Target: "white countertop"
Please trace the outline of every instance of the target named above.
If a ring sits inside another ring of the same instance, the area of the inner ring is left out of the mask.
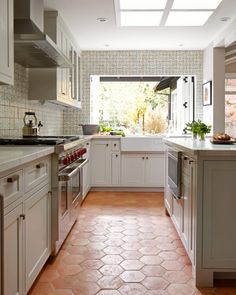
[[[0,146],[0,173],[18,166],[29,162],[41,157],[54,153],[54,146],[34,146],[36,145],[30,146],[14,145],[4,145]]]
[[[183,148],[190,151],[194,153],[201,152],[221,152],[219,153],[225,152],[223,153],[230,152],[231,155],[234,151],[236,156],[236,144],[213,144],[210,142],[210,138],[206,138],[206,140],[204,141],[194,140],[191,138],[163,138],[164,143],[181,148]]]

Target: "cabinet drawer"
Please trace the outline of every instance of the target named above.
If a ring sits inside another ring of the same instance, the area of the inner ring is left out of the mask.
[[[120,141],[118,140],[113,140],[111,146],[111,150],[114,151],[120,151]]]
[[[22,170],[19,170],[4,177],[0,179],[0,194],[4,196],[3,197],[4,207],[6,207],[10,204],[15,201],[19,198],[22,197],[23,191],[23,179],[22,174],[23,176]]]
[[[49,182],[50,178],[50,159],[48,158],[44,158],[40,159],[37,159],[39,160],[33,162],[28,166],[24,169],[24,184],[25,192],[27,192],[34,188],[35,186],[48,179]]]

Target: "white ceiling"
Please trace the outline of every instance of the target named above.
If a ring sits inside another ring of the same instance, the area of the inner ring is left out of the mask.
[[[67,24],[79,45],[82,50],[177,50],[205,49],[209,43],[216,39],[218,34],[222,32],[232,21],[236,19],[236,0],[223,0],[204,26],[200,27],[166,27],[162,26],[158,27],[121,27],[116,25],[116,15],[114,1],[110,0],[44,0],[45,8],[58,10]],[[107,18],[107,22],[98,22],[96,18],[103,17]],[[222,16],[232,18],[226,22],[221,21]],[[199,1],[197,0],[188,0],[191,1]]]

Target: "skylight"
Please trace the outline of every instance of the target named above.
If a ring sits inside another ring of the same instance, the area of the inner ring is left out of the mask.
[[[161,23],[160,22],[162,16],[162,12],[158,11],[121,11],[121,25],[124,26],[157,26]]]
[[[166,26],[203,26],[206,22],[210,16],[213,12],[214,11],[170,11],[168,18],[166,22]]]
[[[120,9],[123,10],[142,10],[159,9],[164,9],[166,5],[167,0],[128,0],[120,0]]]
[[[203,26],[207,22],[209,18],[213,13],[215,9],[219,6],[222,0],[114,0],[115,2],[117,19],[117,23],[122,26],[138,26],[136,27],[145,26]]]
[[[223,0],[174,0],[174,2],[172,6],[172,9],[179,9],[183,10],[187,9],[194,10],[198,9],[203,10],[213,10],[217,8],[218,6],[222,1]]]

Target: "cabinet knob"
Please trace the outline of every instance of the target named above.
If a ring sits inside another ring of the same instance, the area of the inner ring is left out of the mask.
[[[116,155],[116,159],[118,157],[117,153]]]
[[[20,214],[20,218],[23,220],[25,220],[25,214]]]
[[[116,144],[114,144],[114,147],[116,147]]]
[[[106,144],[106,147],[110,146],[108,145],[110,144]]]
[[[7,183],[12,183],[18,180],[19,180],[19,175],[14,175],[12,176],[7,178]]]
[[[36,165],[36,168],[39,169],[45,166],[45,164],[44,163],[40,163]]]
[[[183,157],[184,160],[188,160],[189,158],[186,156]]]
[[[142,157],[143,161],[145,158],[146,157]]]
[[[148,157],[145,158],[148,159]]]

